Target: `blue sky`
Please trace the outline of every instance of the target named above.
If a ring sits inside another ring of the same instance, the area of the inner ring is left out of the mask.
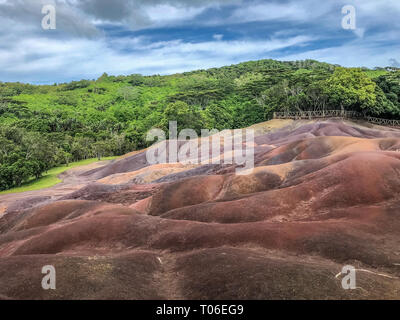
[[[21,0],[0,0],[0,81],[16,81],[36,83],[49,83],[98,78],[103,72],[114,75],[138,73],[146,74],[169,74],[186,71],[228,65],[244,61],[270,58],[280,60],[294,60],[313,59],[346,66],[400,66],[400,0],[285,0],[281,1],[241,0]],[[43,30],[41,25],[43,17],[42,6],[52,4],[56,10],[56,30]],[[342,8],[346,5],[353,5],[356,10],[356,30],[346,30],[342,28]]]

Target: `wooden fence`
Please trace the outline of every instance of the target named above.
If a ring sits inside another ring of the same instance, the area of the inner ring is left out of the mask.
[[[400,120],[393,120],[370,117],[369,116],[365,117],[361,113],[353,111],[331,110],[326,110],[324,111],[312,111],[290,112],[274,112],[273,117],[275,119],[291,119],[295,120],[306,119],[325,119],[330,118],[353,119],[358,119],[367,121],[374,124],[385,126],[400,128]]]

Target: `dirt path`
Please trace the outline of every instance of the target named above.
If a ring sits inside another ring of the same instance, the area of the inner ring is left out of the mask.
[[[182,292],[181,288],[179,284],[179,275],[176,270],[176,256],[173,254],[161,254],[157,258],[162,268],[161,271],[157,272],[154,276],[154,280],[158,283],[160,295],[165,299],[172,300],[184,300],[185,298]]]

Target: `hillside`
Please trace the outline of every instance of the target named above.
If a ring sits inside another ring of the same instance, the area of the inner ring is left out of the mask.
[[[34,177],[39,178],[50,168],[89,158],[107,156],[117,156],[146,147],[151,143],[145,140],[146,131],[154,127],[167,129],[169,120],[178,120],[179,129],[187,127],[197,130],[204,128],[211,129],[242,128],[271,119],[273,111],[303,110],[342,109],[359,111],[365,114],[389,118],[399,118],[400,96],[399,71],[394,69],[348,69],[311,60],[291,62],[282,62],[270,60],[261,60],[225,67],[166,76],[109,76],[105,74],[96,80],[85,80],[62,84],[37,86],[18,83],[0,83],[0,191],[20,186]]]
[[[130,153],[118,160],[72,170],[65,174],[63,183],[49,189],[0,197],[0,297],[6,299],[311,299],[400,299],[400,130],[374,126],[366,123],[331,119],[322,121],[273,120],[255,125],[255,170],[247,175],[235,175],[235,165],[193,165],[170,164],[150,166],[145,160],[145,151]],[[57,290],[46,291],[41,289],[42,265],[54,265],[57,271]],[[342,290],[340,271],[347,264],[357,267],[357,290]]]

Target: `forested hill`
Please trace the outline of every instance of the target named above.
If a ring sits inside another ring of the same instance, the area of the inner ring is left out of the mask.
[[[239,128],[270,119],[274,111],[338,109],[361,111],[366,114],[389,118],[398,118],[400,114],[400,71],[392,68],[371,70],[365,69],[348,69],[315,61],[280,62],[271,60],[262,60],[225,67],[165,76],[110,76],[103,74],[99,79],[91,81],[85,80],[63,84],[37,86],[18,83],[0,83],[0,191],[19,185],[34,176],[40,177],[42,173],[54,166],[95,156],[119,155],[146,146],[144,139],[146,132],[153,127],[167,128],[169,120],[177,120],[180,128],[209,129]]]

